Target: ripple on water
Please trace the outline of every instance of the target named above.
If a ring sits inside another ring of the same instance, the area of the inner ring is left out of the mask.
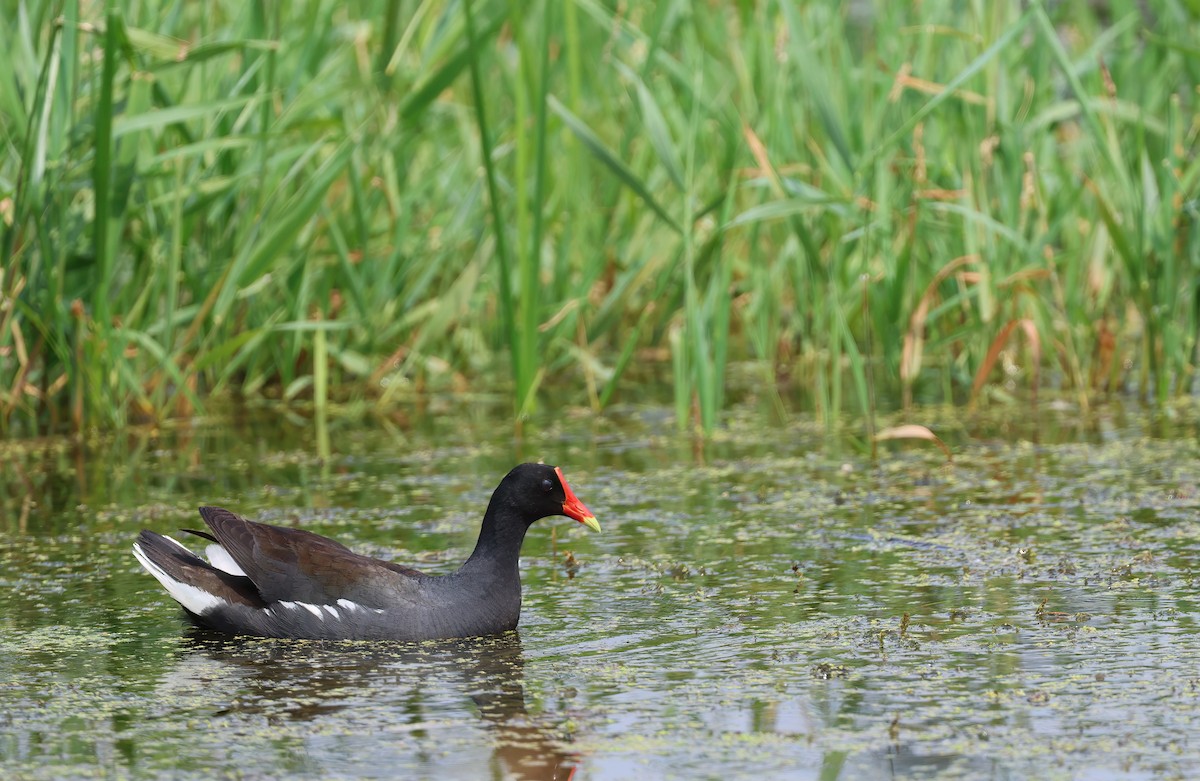
[[[114,445],[103,457],[130,466],[115,476],[76,473],[73,461],[52,460],[47,497],[23,515],[19,496],[7,499],[15,524],[0,544],[0,767],[8,777],[487,778],[643,777],[936,778],[1173,778],[1200,774],[1200,647],[1193,579],[1200,552],[1200,471],[1194,423],[1180,423],[1179,438],[1148,438],[1134,419],[1126,437],[1105,432],[1063,445],[960,438],[951,464],[918,448],[892,448],[874,464],[843,443],[826,442],[810,427],[756,429],[744,418],[701,454],[660,415],[634,414],[600,423],[568,416],[543,433],[531,428],[520,448],[486,427],[410,434],[401,455],[385,431],[345,431],[342,455],[322,464],[307,445],[211,435],[127,453]],[[214,640],[184,631],[173,604],[128,556],[128,543],[143,525],[163,530],[193,523],[196,504],[233,499],[259,517],[336,535],[365,550],[445,573],[469,547],[491,483],[528,452],[568,454],[570,482],[605,525],[601,536],[563,520],[535,525],[525,545],[525,611],[519,636],[480,643],[411,646]]]

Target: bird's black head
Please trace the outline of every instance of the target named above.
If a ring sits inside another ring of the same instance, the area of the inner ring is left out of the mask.
[[[511,506],[519,510],[531,523],[541,518],[556,515],[563,515],[570,517],[596,531],[600,531],[599,525],[591,511],[576,497],[563,476],[561,469],[545,464],[525,463],[513,468],[502,481],[496,492]]]

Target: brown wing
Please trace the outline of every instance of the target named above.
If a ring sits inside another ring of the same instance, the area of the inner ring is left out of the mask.
[[[347,599],[367,607],[395,607],[397,602],[418,602],[422,572],[357,554],[333,540],[307,531],[251,522],[221,507],[200,507],[200,514],[219,542],[243,570],[267,602],[290,601],[332,605],[339,599]]]

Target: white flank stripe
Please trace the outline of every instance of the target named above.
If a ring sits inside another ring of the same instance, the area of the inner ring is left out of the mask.
[[[174,579],[147,557],[139,544],[135,543],[133,549],[134,556],[144,568],[160,582],[172,597],[185,608],[195,614],[202,615],[208,611],[224,606],[228,606],[228,602],[198,587]]]
[[[303,608],[311,613],[317,618],[323,620],[325,617],[325,613],[322,608],[335,618],[342,618],[336,607],[329,605],[316,605],[308,603],[291,601],[280,601],[275,604],[291,609],[299,609]],[[346,600],[339,600],[339,604],[345,607],[352,605],[357,609],[359,606]]]
[[[218,544],[209,544],[206,548],[205,552],[211,566],[232,575],[239,576],[246,576],[245,572],[237,563],[228,551]]]
[[[338,605],[352,612],[362,609],[360,605],[350,600],[342,598],[337,600]]]

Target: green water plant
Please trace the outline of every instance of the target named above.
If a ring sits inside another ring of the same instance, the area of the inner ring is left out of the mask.
[[[988,404],[1061,388],[1082,404],[1101,394],[1132,391],[1158,403],[1194,387],[1200,296],[1198,113],[1200,15],[1185,3],[837,3],[535,2],[396,0],[152,6],[118,1],[102,7],[71,0],[2,0],[0,38],[9,43],[0,71],[0,426],[10,432],[113,426],[193,414],[215,397],[273,398],[316,409],[351,400],[388,409],[433,390],[505,392],[518,419],[541,404],[604,407],[653,383],[669,383],[681,427],[717,428],[734,373],[777,411],[810,406],[832,424],[841,412],[946,401]]]

